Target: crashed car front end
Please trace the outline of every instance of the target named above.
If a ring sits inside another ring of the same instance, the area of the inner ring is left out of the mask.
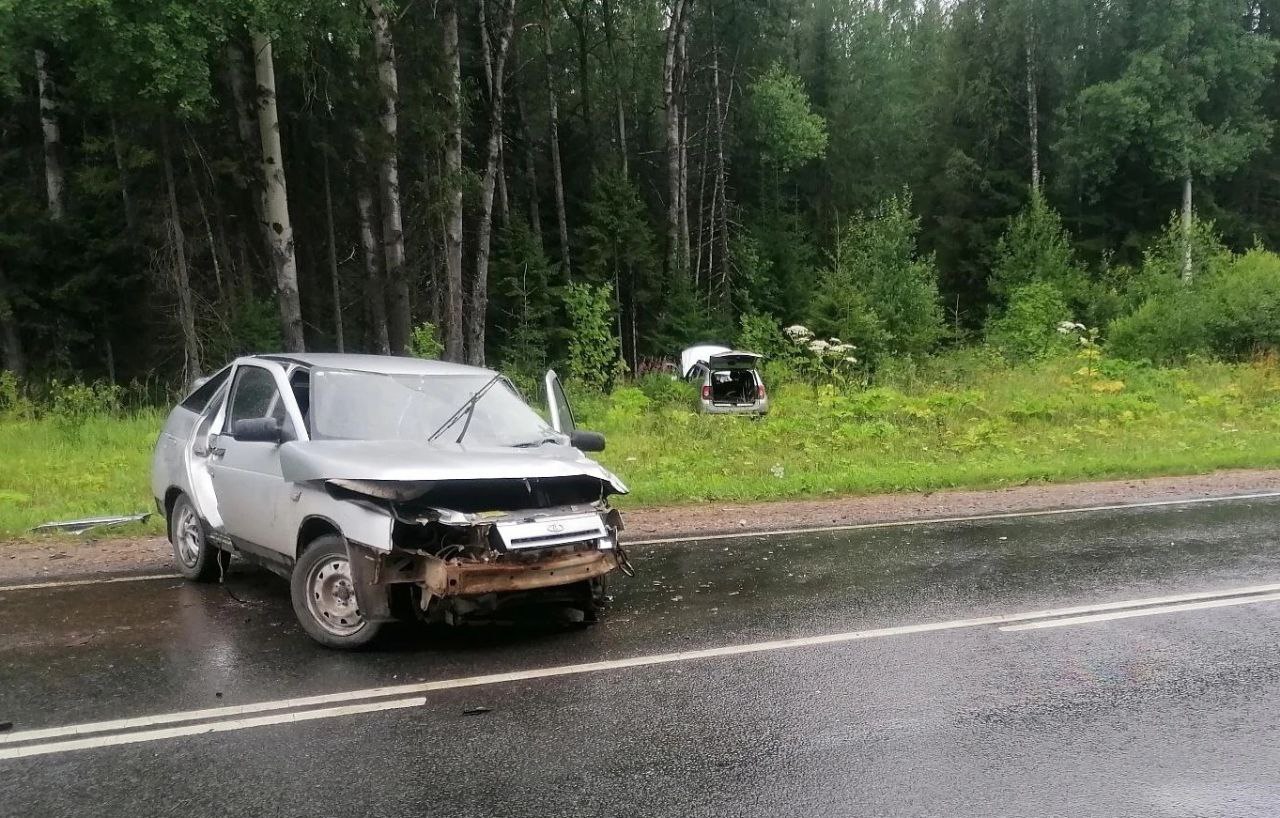
[[[585,586],[618,569],[629,570],[626,557],[617,540],[622,520],[607,498],[626,488],[593,463],[595,473],[560,474],[525,477],[394,481],[338,478],[319,480],[331,515],[345,518],[340,524],[347,540],[352,574],[363,615],[374,620],[397,618],[396,604],[410,604],[421,619],[495,607],[534,592]]]

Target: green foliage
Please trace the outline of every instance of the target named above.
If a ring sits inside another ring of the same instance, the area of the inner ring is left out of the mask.
[[[650,372],[636,380],[635,385],[651,402],[658,404],[685,405],[692,408],[695,393],[694,386],[683,380],[662,372]]]
[[[819,335],[833,335],[860,348],[865,356],[874,359],[887,354],[920,355],[932,349],[945,333],[937,285],[937,271],[932,256],[920,256],[916,247],[920,220],[911,213],[911,195],[905,193],[888,198],[871,214],[859,214],[840,236],[832,264],[820,280],[813,307],[813,326]]]
[[[739,319],[739,329],[735,344],[738,349],[756,352],[768,359],[780,357],[791,352],[792,345],[788,343],[777,320],[769,313],[743,313]]]
[[[620,365],[620,343],[613,330],[613,295],[610,286],[573,283],[565,287],[565,305],[570,336],[566,361],[566,375],[578,387],[594,391],[601,391],[609,387],[618,373]]]
[[[33,417],[35,413],[35,408],[33,403],[25,393],[23,385],[12,371],[0,370],[0,419],[25,419]]]
[[[74,382],[65,383],[55,380],[49,384],[49,414],[59,430],[69,437],[78,438],[86,422],[91,418],[99,416],[117,416],[121,410],[121,387],[101,382],[88,383]]]
[[[1010,221],[1009,228],[996,244],[990,280],[990,291],[1008,301],[1016,290],[1033,283],[1050,284],[1063,297],[1078,308],[1085,305],[1087,283],[1083,272],[1076,263],[1069,239],[1058,214],[1046,201],[1042,194],[1036,190],[1027,206]]]
[[[272,299],[256,298],[240,305],[224,314],[209,314],[197,327],[203,342],[205,360],[216,366],[242,355],[276,351],[282,348],[282,338],[277,307]]]
[[[1273,352],[1280,348],[1280,256],[1263,250],[1253,250],[1220,264],[1213,272],[1193,281],[1189,286],[1173,286],[1152,294],[1133,312],[1116,320],[1109,329],[1109,349],[1124,358],[1162,363],[1182,361],[1195,356],[1213,355],[1228,359],[1240,360],[1266,351]]]
[[[1008,306],[1000,316],[987,323],[987,340],[1008,359],[1020,361],[1043,357],[1064,348],[1064,334],[1058,331],[1063,322],[1071,322],[1071,313],[1066,299],[1054,284],[1046,281],[1033,281],[1019,286],[1010,293]]]
[[[753,124],[760,142],[765,162],[782,173],[786,173],[813,159],[823,156],[827,145],[826,123],[820,115],[813,112],[802,79],[788,71],[779,63],[775,63],[759,78],[751,84],[749,102]]]
[[[411,328],[409,348],[408,350],[411,356],[424,359],[439,360],[444,350],[444,346],[439,337],[438,328],[430,322],[424,321]]]
[[[500,235],[498,251],[494,259],[491,273],[494,277],[495,291],[490,303],[491,322],[502,367],[506,372],[537,373],[547,366],[552,312],[550,281],[554,278],[553,268],[536,236],[525,221],[517,218]]]

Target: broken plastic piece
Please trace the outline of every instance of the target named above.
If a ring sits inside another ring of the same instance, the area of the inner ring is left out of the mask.
[[[148,512],[138,514],[95,517],[64,521],[46,522],[31,529],[32,532],[51,531],[57,531],[75,534],[81,534],[92,529],[102,527],[115,527],[134,522],[144,522],[152,515]]]

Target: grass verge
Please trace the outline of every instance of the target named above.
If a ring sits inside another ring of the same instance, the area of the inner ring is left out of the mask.
[[[631,387],[578,403],[583,425],[606,432],[610,445],[600,458],[633,489],[620,503],[623,507],[983,487],[1114,477],[1135,477],[1280,465],[1280,369],[1272,363],[1240,364],[1199,363],[1180,368],[1155,368],[1069,358],[1012,368],[982,357],[958,353],[882,377],[883,385],[870,389],[784,384],[772,388],[773,413],[765,419],[701,416],[691,411],[693,397],[672,385],[660,394]],[[72,424],[56,419],[0,420],[0,537],[16,537],[43,521],[153,509],[148,487],[149,458],[163,412],[147,411],[122,417],[92,416]],[[162,525],[154,519],[144,530],[159,533]]]

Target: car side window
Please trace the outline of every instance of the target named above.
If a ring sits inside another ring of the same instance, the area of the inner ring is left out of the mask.
[[[240,420],[274,417],[282,421],[286,418],[285,406],[280,397],[273,375],[268,370],[254,366],[241,366],[237,374],[227,424],[228,428],[233,428],[235,423]]]
[[[211,399],[225,384],[230,374],[230,367],[225,367],[208,378],[186,398],[181,403],[182,407],[195,412],[200,412],[209,404]]]

